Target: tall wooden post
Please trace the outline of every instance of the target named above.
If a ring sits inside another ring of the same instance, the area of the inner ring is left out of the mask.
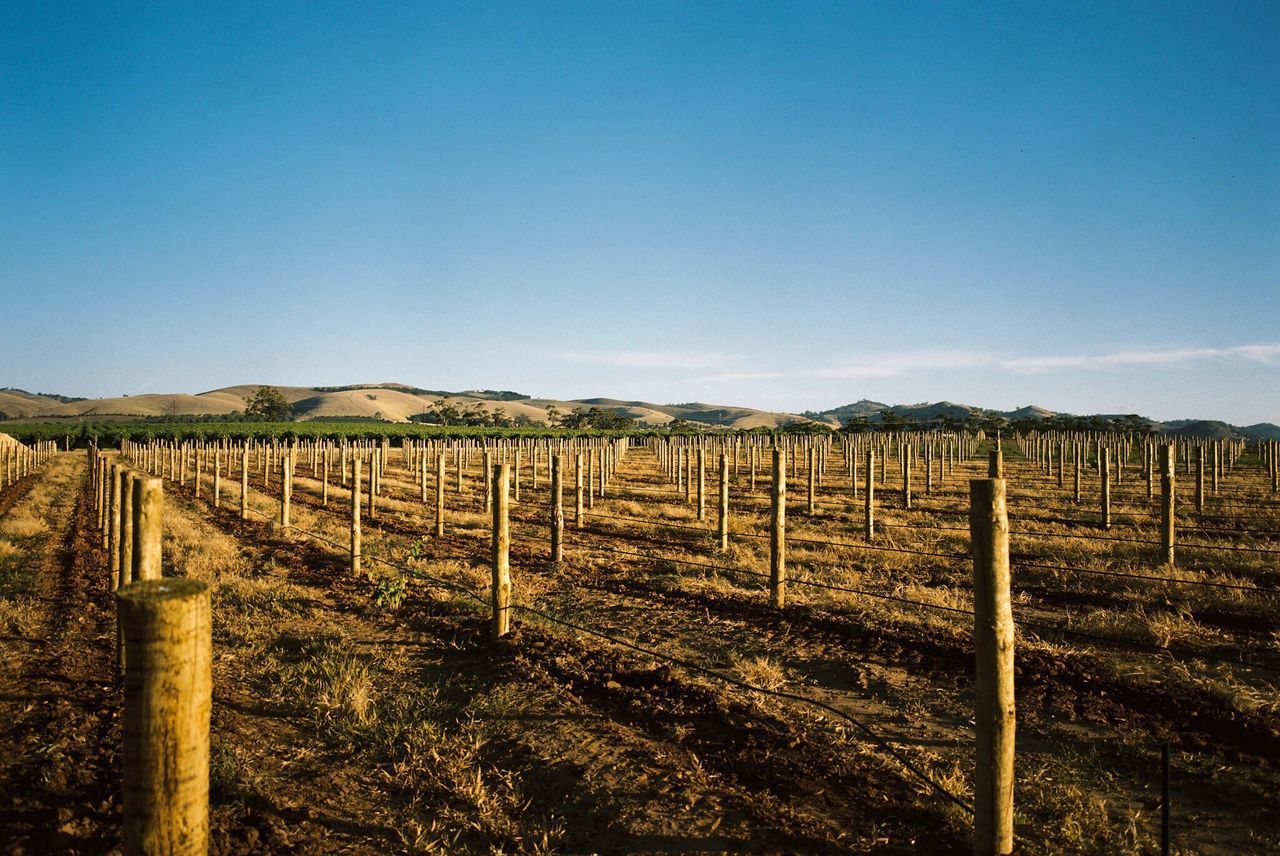
[[[816,509],[816,494],[817,460],[816,450],[814,446],[810,445],[807,456],[807,515],[814,516]]]
[[[785,605],[786,583],[786,546],[785,542],[786,526],[785,522],[786,510],[786,452],[781,448],[774,448],[772,463],[771,509],[770,526],[770,604],[779,608]]]
[[[1002,450],[997,449],[989,451],[988,468],[988,478],[1003,478],[1003,463]]]
[[[719,468],[719,485],[718,524],[719,548],[720,552],[727,552],[729,545],[729,466],[727,454],[722,451],[720,455]]]
[[[1074,488],[1073,492],[1074,498],[1074,503],[1078,505],[1081,501],[1082,465],[1080,444],[1076,443],[1073,456],[1074,476]]]
[[[361,570],[362,548],[361,516],[362,480],[362,458],[358,455],[354,455],[352,461],[351,514],[350,549],[350,556],[351,572],[353,576],[358,576]]]
[[[587,454],[587,508],[593,510],[596,492],[597,450],[591,448]]]
[[[509,559],[510,545],[509,516],[509,496],[510,464],[501,463],[493,466],[491,473],[494,484],[494,500],[492,506],[492,579],[493,637],[495,641],[508,634],[510,627],[510,609],[511,583]]]
[[[241,469],[240,500],[240,520],[248,520],[249,496],[249,473],[248,469],[249,455],[247,443],[242,449]]]
[[[912,447],[908,445],[904,447],[902,458],[902,474],[903,484],[902,489],[904,505],[904,509],[910,509],[912,505],[912,468],[913,462]]]
[[[550,481],[551,503],[551,522],[550,533],[551,561],[558,564],[563,561],[563,541],[564,521],[562,473],[562,456],[557,453],[552,456],[550,462],[551,468]]]
[[[584,523],[583,469],[583,454],[579,451],[576,455],[575,466],[575,529],[579,530],[583,529]]]
[[[108,472],[110,497],[109,502],[110,507],[108,528],[109,532],[109,567],[111,578],[110,588],[113,592],[120,584],[120,555],[121,521],[120,513],[121,501],[121,486],[124,469],[124,464],[111,464]]]
[[[291,525],[291,504],[293,473],[293,451],[291,447],[281,455],[281,495],[280,518],[279,522],[282,529],[287,531]]]
[[[1171,566],[1175,565],[1175,529],[1176,525],[1175,508],[1175,471],[1174,448],[1171,444],[1163,444],[1159,447],[1161,479],[1161,536],[1163,562]]]
[[[487,513],[492,511],[493,497],[493,493],[494,489],[492,476],[493,472],[492,468],[490,451],[486,448],[482,456],[482,476],[484,492],[484,511]]]
[[[876,466],[874,449],[868,448],[866,455],[866,486],[864,494],[864,539],[870,543],[874,538],[875,528],[875,476]]]
[[[209,743],[211,700],[211,631],[209,590],[205,583],[185,578],[143,580],[121,588],[115,595],[129,659],[123,682],[123,849],[125,854],[204,854],[208,851]]]
[[[1101,496],[1100,500],[1101,506],[1101,525],[1104,530],[1109,530],[1111,526],[1110,485],[1110,468],[1109,449],[1103,448],[1099,450],[1100,462],[1101,484]]]
[[[133,496],[133,486],[136,476],[132,470],[122,469],[120,476],[120,500],[118,511],[120,533],[118,541],[119,552],[118,561],[118,585],[122,586],[134,581],[133,570],[134,566],[133,553],[134,549]]]
[[[705,448],[698,448],[697,453],[697,520],[701,522],[706,520],[706,452]]]
[[[974,572],[974,642],[976,654],[975,697],[976,741],[974,851],[977,856],[1000,856],[1013,852],[1013,816],[1014,748],[1016,719],[1014,699],[1014,628],[1011,611],[1008,519],[1004,479],[974,479],[970,488],[970,524]]]
[[[438,538],[444,536],[445,522],[445,455],[442,450],[437,456],[436,469],[436,516],[435,533]]]
[[[133,564],[131,580],[142,580],[159,579],[162,575],[163,493],[163,480],[158,477],[145,477],[135,479],[132,486]]]
[[[1203,446],[1197,446],[1195,450],[1195,466],[1196,470],[1195,483],[1195,506],[1197,513],[1202,513],[1204,509],[1204,499],[1205,495],[1204,486],[1204,473]]]

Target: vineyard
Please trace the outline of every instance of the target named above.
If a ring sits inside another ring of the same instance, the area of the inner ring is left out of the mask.
[[[1160,438],[1128,433],[873,433],[851,436],[497,434],[477,432],[375,436],[360,432],[257,437],[214,427],[176,439],[110,437],[85,451],[59,451],[53,434],[0,446],[0,629],[5,651],[0,843],[13,852],[158,852],[138,842],[214,852],[797,852],[1237,853],[1280,849],[1280,611],[1280,447],[1275,442]]]

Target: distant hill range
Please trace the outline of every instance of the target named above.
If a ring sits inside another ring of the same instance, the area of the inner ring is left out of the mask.
[[[605,398],[566,400],[535,398],[511,391],[479,390],[453,392],[389,383],[317,387],[276,387],[293,407],[295,418],[302,420],[349,419],[379,419],[396,422],[429,420],[442,406],[460,411],[495,413],[520,424],[548,423],[555,414],[566,415],[577,409],[599,408],[633,419],[640,426],[664,426],[676,421],[734,429],[773,428],[814,424],[837,428],[851,422],[870,428],[994,424],[1097,425],[1107,422],[1179,436],[1267,439],[1280,440],[1280,426],[1264,423],[1241,427],[1214,420],[1180,420],[1160,422],[1136,415],[1102,414],[1083,418],[1031,405],[1008,411],[996,411],[947,401],[894,406],[865,399],[828,410],[791,413],[703,403],[661,404]],[[219,418],[242,412],[259,385],[245,384],[194,394],[150,394],[97,399],[86,399],[0,387],[0,419],[76,420],[114,420],[134,418]]]

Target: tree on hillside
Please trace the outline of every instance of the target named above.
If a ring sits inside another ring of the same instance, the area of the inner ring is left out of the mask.
[[[266,421],[287,421],[293,418],[292,407],[279,390],[272,386],[263,386],[258,387],[252,398],[247,403],[245,410],[246,417]]]

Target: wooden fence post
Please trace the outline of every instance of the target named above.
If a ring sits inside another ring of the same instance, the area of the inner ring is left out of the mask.
[[[444,536],[445,520],[445,454],[442,450],[437,456],[436,469],[436,518],[435,533],[438,538]]]
[[[868,448],[866,455],[866,488],[864,494],[864,539],[870,543],[874,538],[875,528],[875,474],[876,469],[874,449]]]
[[[121,495],[121,485],[123,478],[124,464],[114,463],[110,466],[108,475],[110,482],[109,489],[110,493],[109,508],[110,519],[108,523],[109,537],[109,567],[111,579],[110,587],[112,591],[118,588],[120,583]]]
[[[816,489],[817,467],[817,455],[816,448],[811,445],[808,450],[807,459],[807,514],[811,517],[816,513]]]
[[[1110,449],[1103,448],[1099,450],[1101,481],[1100,487],[1101,519],[1101,525],[1104,530],[1109,530],[1111,526],[1110,485]]]
[[[510,464],[502,463],[493,465],[491,472],[494,488],[494,500],[492,504],[492,581],[493,637],[495,641],[507,635],[510,629],[510,607],[511,583],[509,559],[510,545],[509,514],[509,498]]]
[[[362,548],[361,516],[362,474],[362,461],[359,455],[353,455],[352,462],[351,510],[350,555],[351,572],[353,576],[358,576],[361,570]]]
[[[281,457],[281,493],[280,524],[282,529],[286,531],[291,527],[291,504],[293,473],[293,450],[289,447]]]
[[[1175,530],[1176,526],[1175,505],[1175,471],[1174,448],[1169,444],[1162,444],[1159,449],[1159,458],[1161,477],[1161,527],[1162,555],[1163,561],[1170,566],[1175,565]]]
[[[720,455],[719,468],[719,496],[718,521],[719,551],[723,553],[728,551],[729,545],[729,466],[727,453],[722,451]]]
[[[700,447],[697,452],[697,501],[696,508],[698,521],[703,522],[706,518],[706,450]]]
[[[550,491],[551,495],[551,529],[550,533],[551,561],[557,564],[563,561],[563,537],[564,521],[562,477],[562,460],[561,455],[557,453],[551,457]]]
[[[118,540],[119,555],[118,560],[118,585],[122,586],[134,581],[133,572],[133,545],[134,541],[133,506],[133,483],[136,477],[135,473],[128,469],[122,469],[120,476],[120,489],[121,493],[118,512],[120,534]]]
[[[1082,461],[1081,449],[1078,443],[1075,446],[1073,455],[1074,477],[1074,503],[1078,505],[1081,501]]]
[[[575,472],[575,529],[579,530],[583,529],[584,523],[584,518],[583,475],[583,456],[581,452],[576,453]]]
[[[912,508],[912,465],[913,451],[912,446],[908,445],[903,448],[903,453],[901,457],[902,462],[902,475],[903,485],[902,489],[904,505],[905,510]]]
[[[206,854],[208,845],[209,737],[211,702],[211,631],[209,590],[205,583],[185,578],[144,580],[121,588],[115,595],[130,662],[124,676],[123,737],[123,847],[125,854]]]
[[[158,579],[162,576],[161,550],[163,526],[163,480],[158,477],[143,477],[134,480],[131,512],[133,529],[133,568],[131,577],[132,581]]]
[[[786,571],[785,519],[786,505],[786,452],[781,448],[774,447],[773,451],[772,470],[770,533],[770,605],[780,608],[785,605]]]
[[[1003,478],[1003,461],[1002,450],[996,449],[989,452],[988,467],[988,478]]]
[[[1013,781],[1016,714],[1014,700],[1014,628],[1011,610],[1009,550],[1009,532],[1004,479],[974,479],[970,487],[970,525],[974,572],[974,642],[976,655],[975,704],[976,743],[974,849],[976,856],[1002,856],[1013,851]]]
[[[240,520],[248,520],[249,474],[248,468],[249,462],[249,454],[247,443],[242,449],[241,470]]]
[[[1195,450],[1195,466],[1196,470],[1195,485],[1195,507],[1197,513],[1202,513],[1204,509],[1204,458],[1202,446],[1197,446]]]

